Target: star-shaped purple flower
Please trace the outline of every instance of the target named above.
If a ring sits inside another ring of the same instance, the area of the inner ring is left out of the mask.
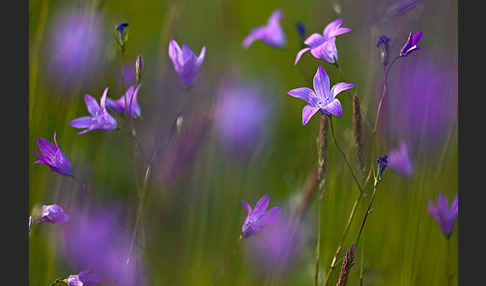
[[[180,78],[185,86],[192,86],[200,67],[204,60],[206,51],[206,47],[204,45],[202,48],[199,57],[196,57],[194,53],[183,43],[182,50],[175,40],[171,40],[169,44],[169,56],[173,64],[175,70],[178,74]]]
[[[106,105],[114,112],[118,114],[130,114],[131,118],[136,118],[141,115],[141,110],[139,105],[137,101],[137,97],[139,89],[141,85],[140,83],[135,89],[134,86],[130,86],[126,92],[124,96],[123,96],[117,100],[113,100],[109,98],[106,99]],[[128,107],[127,109],[125,106],[125,102]]]
[[[242,227],[242,237],[246,238],[251,236],[262,230],[266,225],[273,224],[277,224],[278,222],[277,218],[280,212],[280,207],[274,207],[267,211],[266,210],[269,205],[269,195],[267,194],[260,199],[256,204],[253,210],[249,204],[244,201],[240,202],[247,208],[248,214]]]
[[[458,213],[458,198],[457,194],[450,208],[448,201],[444,195],[440,192],[437,202],[437,206],[435,206],[432,200],[429,200],[428,207],[428,211],[434,218],[438,223],[442,231],[448,239],[452,233]]]
[[[314,33],[307,38],[304,42],[308,47],[301,50],[298,53],[295,60],[294,65],[296,65],[300,59],[302,55],[310,50],[313,56],[318,59],[323,59],[330,63],[334,63],[338,58],[337,47],[336,49],[335,40],[338,35],[341,35],[353,31],[349,28],[344,28],[340,27],[342,23],[342,19],[337,19],[326,26],[323,31],[323,34]]]
[[[100,284],[102,281],[97,275],[92,272],[85,270],[75,275],[71,275],[66,279],[64,281],[67,285],[72,286],[97,286],[99,282]]]
[[[69,216],[64,212],[63,208],[58,205],[54,204],[50,205],[44,205],[42,206],[41,221],[50,223],[54,224],[58,224],[67,222],[69,220]]]
[[[325,115],[329,115],[330,114],[338,116],[342,116],[342,108],[340,102],[336,97],[340,92],[353,88],[354,84],[342,82],[335,84],[330,90],[330,83],[329,78],[324,69],[320,65],[313,79],[313,84],[314,90],[307,88],[297,88],[289,91],[288,94],[292,96],[307,101],[308,105],[304,106],[302,113],[302,124],[305,126],[312,116],[318,111]]]
[[[284,13],[280,10],[275,10],[272,14],[268,20],[266,25],[255,28],[251,30],[249,35],[244,39],[243,44],[242,42],[243,47],[248,48],[255,40],[260,40],[269,45],[275,47],[279,48],[283,46],[286,41],[286,37],[280,25],[280,20]]]
[[[412,175],[413,171],[412,163],[409,156],[407,149],[407,144],[401,140],[399,148],[391,150],[388,154],[388,161],[389,167],[399,174],[403,176],[408,177]]]
[[[413,32],[410,32],[409,36],[406,43],[404,45],[401,50],[400,55],[401,57],[405,57],[412,53],[413,52],[419,49],[421,47],[417,46],[417,45],[421,38],[422,34],[422,32],[418,32],[414,34]]]
[[[100,101],[100,106],[97,102],[93,97],[88,94],[85,95],[85,101],[87,109],[91,116],[86,116],[75,119],[70,122],[70,125],[75,128],[87,128],[77,134],[80,135],[96,129],[107,130],[114,130],[117,126],[116,120],[109,114],[106,108],[106,99],[108,91],[108,87],[105,89]]]
[[[60,149],[57,142],[56,137],[56,133],[54,133],[54,140],[55,146],[44,138],[38,138],[37,142],[42,155],[39,155],[36,150],[35,152],[39,160],[35,161],[34,164],[38,164],[41,163],[49,166],[51,170],[60,174],[67,176],[72,175],[72,167],[70,162]]]

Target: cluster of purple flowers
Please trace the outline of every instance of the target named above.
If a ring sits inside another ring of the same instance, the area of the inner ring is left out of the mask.
[[[89,214],[78,212],[70,216],[58,204],[43,205],[39,218],[29,218],[29,227],[36,221],[58,224],[68,223],[65,229],[66,246],[65,253],[70,260],[84,270],[63,280],[69,286],[95,286],[105,280],[120,285],[137,285],[139,269],[136,264],[126,263],[126,256],[134,255],[125,251],[129,249],[129,236],[124,228],[118,224],[112,211],[95,211]],[[140,57],[136,63],[137,80],[135,85],[130,85],[123,95],[115,100],[107,97],[109,88],[105,88],[99,102],[88,93],[84,97],[87,110],[90,115],[74,119],[69,123],[73,128],[83,129],[77,135],[82,135],[94,130],[111,131],[117,129],[117,121],[109,112],[126,116],[129,120],[141,117],[141,108],[137,99],[141,87],[140,78],[142,62]],[[281,224],[281,208],[278,206],[268,209],[271,197],[267,194],[260,198],[253,208],[245,201],[240,202],[247,208],[247,215],[241,228],[241,239],[256,237],[265,230],[264,246],[270,240],[270,252],[278,256],[292,248],[294,229],[287,224]],[[319,65],[313,79],[313,88],[302,87],[287,91],[290,96],[304,100],[307,104],[302,108],[302,125],[306,125],[312,117],[319,112],[323,116],[343,116],[343,109],[340,101],[337,97],[340,93],[355,87],[353,83],[339,82],[331,86],[331,80],[323,67]],[[261,124],[264,112],[259,109],[259,101],[242,96],[240,91],[231,91],[239,95],[231,95],[222,102],[218,115],[221,120],[220,128],[224,136],[247,137]],[[337,65],[338,53],[335,41],[337,36],[352,32],[350,28],[341,27],[343,20],[339,18],[329,23],[324,29],[322,34],[314,33],[304,40],[306,33],[305,28],[301,23],[297,27],[306,47],[297,52],[294,65],[298,63],[301,57],[309,50],[315,58]],[[175,40],[170,40],[168,54],[175,70],[185,88],[193,86],[206,54],[206,47],[203,46],[198,57],[185,43],[181,48]],[[275,10],[265,25],[252,29],[241,45],[246,48],[258,40],[277,48],[283,47],[286,42],[286,37],[280,23],[284,13],[280,10]],[[54,144],[42,138],[37,139],[41,155],[36,152],[38,159],[35,164],[46,164],[52,171],[61,175],[74,177],[71,163],[59,147],[54,132]],[[383,156],[377,159],[378,179],[381,180],[385,169],[389,168],[406,177],[412,176],[413,170],[406,143],[402,140],[398,149],[393,149]],[[445,197],[440,193],[436,207],[431,200],[427,210],[439,224],[445,236],[449,238],[452,233],[458,213],[458,202],[457,195],[450,208]],[[411,33],[400,51],[399,57],[406,57],[419,49],[418,43],[423,33]],[[384,66],[388,66],[389,46],[390,37],[383,35],[377,44],[381,54],[381,59]],[[128,23],[122,23],[116,26],[120,47],[125,48]],[[236,115],[238,124],[244,123],[249,127],[234,135],[235,126],[229,124],[227,119]]]

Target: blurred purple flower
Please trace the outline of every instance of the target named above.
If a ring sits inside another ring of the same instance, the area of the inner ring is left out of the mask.
[[[417,57],[411,58],[397,66],[396,70],[392,70],[389,89],[393,96],[387,97],[383,109],[382,132],[394,135],[393,139],[405,140],[409,146],[419,146],[424,149],[436,145],[444,140],[450,129],[457,121],[457,95],[458,86],[457,67],[455,63],[450,64],[444,59],[435,59],[436,55],[432,58],[424,53]]]
[[[135,65],[131,64],[126,64],[123,68],[120,73],[120,83],[121,81],[124,85],[125,86],[130,86],[135,84],[136,82],[136,69]]]
[[[428,207],[428,211],[434,218],[438,223],[442,231],[447,238],[449,238],[453,231],[455,223],[458,213],[458,198],[457,194],[450,208],[448,201],[444,195],[440,192],[437,202],[437,206],[435,206],[432,200],[429,200]]]
[[[65,283],[69,285],[70,286],[97,286],[99,282],[100,284],[102,281],[97,275],[92,272],[88,271],[85,270],[75,275],[70,275],[66,280],[65,278]]]
[[[267,272],[285,272],[295,261],[306,237],[303,224],[296,225],[292,225],[288,219],[279,219],[278,227],[270,227],[257,236],[252,239],[248,240],[248,250],[251,258],[259,271]]]
[[[173,64],[175,70],[178,74],[180,78],[185,86],[192,86],[196,77],[200,67],[204,60],[206,51],[206,47],[204,45],[202,48],[199,57],[196,57],[194,53],[183,43],[182,50],[175,40],[171,40],[169,44],[169,56]]]
[[[250,151],[262,134],[268,112],[268,107],[264,101],[260,98],[260,92],[259,88],[250,84],[246,85],[238,84],[237,85],[225,86],[222,84],[219,91],[220,100],[216,109],[215,122],[221,141],[235,154],[247,154],[240,151]]]
[[[91,116],[86,116],[75,119],[70,122],[70,125],[75,128],[87,128],[77,134],[80,135],[96,129],[109,130],[114,130],[117,125],[116,121],[108,112],[106,108],[106,99],[108,91],[108,86],[104,91],[100,101],[100,106],[97,102],[93,97],[88,94],[85,95],[85,101],[87,109]]]
[[[413,174],[413,168],[408,154],[407,147],[406,143],[402,140],[399,148],[391,150],[388,154],[388,161],[389,167],[398,173],[402,175],[407,177]]]
[[[50,65],[47,69],[48,74],[54,83],[70,82],[82,79],[86,75],[91,75],[98,70],[97,68],[100,62],[98,58],[102,49],[102,43],[103,33],[100,27],[103,27],[99,19],[97,14],[80,12],[79,9],[73,8],[73,10],[65,10],[58,14],[51,26],[50,39],[50,43],[47,50]]]
[[[260,40],[269,45],[275,47],[281,47],[285,44],[286,38],[284,33],[280,25],[280,20],[284,13],[280,10],[275,10],[272,14],[268,20],[266,25],[255,28],[251,30],[249,35],[244,39],[243,44],[242,42],[243,47],[247,48],[256,40]]]
[[[69,216],[64,212],[63,208],[58,205],[54,204],[50,205],[42,205],[41,221],[50,223],[55,224],[59,224],[68,222],[69,218]]]
[[[422,32],[418,32],[414,34],[413,32],[410,32],[409,36],[406,43],[404,45],[401,50],[400,55],[401,57],[405,57],[412,53],[413,52],[419,49],[421,47],[417,46],[417,45],[421,38],[422,34]]]
[[[54,133],[54,140],[55,146],[51,143],[43,138],[38,138],[37,142],[42,155],[39,155],[36,150],[35,152],[39,160],[35,161],[34,164],[38,164],[41,163],[49,166],[51,170],[58,173],[62,175],[68,176],[72,175],[72,167],[70,162],[60,149],[57,142],[56,137],[56,133]]]
[[[385,169],[387,168],[388,164],[388,157],[389,156],[385,155],[378,158],[377,163],[379,171],[379,175],[378,177],[380,181],[382,179],[382,175]]]
[[[105,206],[102,208],[98,207],[82,212],[78,210],[72,211],[70,224],[66,225],[63,236],[65,243],[64,253],[67,259],[79,269],[92,269],[96,271],[96,275],[109,285],[130,286],[140,285],[139,268],[134,250],[129,263],[127,263],[128,253],[130,246],[130,234],[120,222],[119,214],[117,209],[110,206]]]
[[[313,56],[318,59],[323,59],[330,63],[334,63],[338,58],[337,47],[336,49],[335,40],[337,36],[353,31],[349,28],[341,28],[342,19],[338,19],[334,21],[329,23],[324,29],[322,34],[314,33],[307,38],[304,42],[306,45],[310,46],[299,51],[293,64],[296,65],[300,59],[303,54],[310,50]]]
[[[106,105],[114,112],[118,114],[130,114],[131,118],[136,118],[141,115],[141,110],[139,105],[137,101],[137,97],[139,89],[142,84],[138,84],[134,91],[134,86],[130,86],[126,92],[122,97],[117,100],[113,100],[109,98],[106,99]],[[128,106],[128,108],[125,107],[125,102]]]
[[[269,205],[269,195],[267,194],[260,199],[256,204],[253,210],[249,204],[244,201],[240,202],[247,208],[248,213],[244,223],[242,227],[242,234],[243,238],[247,238],[257,233],[263,229],[267,225],[273,224],[277,224],[278,222],[277,218],[280,212],[280,207],[274,207],[267,211],[266,210]]]
[[[415,8],[419,3],[423,1],[424,0],[400,0],[390,6],[386,11],[385,15],[388,16],[397,16],[402,15],[411,10]]]
[[[313,79],[313,84],[314,90],[307,88],[299,88],[288,91],[288,94],[292,96],[303,100],[310,104],[304,106],[302,113],[302,124],[305,126],[312,116],[318,111],[325,115],[329,115],[330,114],[338,116],[342,116],[342,108],[340,102],[336,97],[340,92],[353,88],[354,84],[341,82],[336,84],[330,90],[330,83],[329,78],[324,69],[320,65]]]

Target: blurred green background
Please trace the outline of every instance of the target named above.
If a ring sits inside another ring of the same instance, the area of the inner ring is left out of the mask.
[[[364,261],[364,285],[447,285],[446,266],[453,275],[451,285],[457,285],[457,225],[448,243],[437,224],[427,212],[427,203],[442,191],[451,202],[458,190],[457,145],[457,1],[161,1],[30,1],[29,5],[29,154],[31,163],[36,160],[37,138],[52,140],[54,131],[61,149],[72,162],[75,175],[86,183],[96,201],[121,204],[126,228],[133,228],[137,204],[136,177],[141,181],[144,166],[140,156],[133,160],[133,141],[129,134],[127,122],[117,116],[119,131],[92,131],[79,137],[69,123],[72,119],[87,115],[83,94],[89,94],[99,99],[105,86],[110,88],[109,96],[119,98],[128,84],[121,82],[122,65],[133,65],[137,56],[142,54],[144,61],[143,82],[139,97],[143,117],[135,121],[138,137],[146,154],[160,146],[149,187],[144,219],[143,257],[147,285],[312,285],[314,277],[316,229],[316,204],[312,204],[304,220],[306,235],[293,264],[272,281],[251,258],[251,254],[245,240],[236,255],[231,255],[247,212],[239,201],[244,200],[253,205],[265,194],[270,194],[270,206],[282,206],[282,214],[291,214],[316,163],[319,122],[316,116],[304,127],[301,123],[302,102],[286,95],[290,89],[309,85],[319,64],[327,70],[333,84],[338,76],[335,67],[306,54],[295,68],[293,61],[302,44],[294,24],[300,21],[306,26],[308,34],[321,31],[332,19],[343,18],[343,26],[354,30],[336,40],[344,81],[356,84],[355,89],[340,94],[344,115],[334,121],[338,140],[355,167],[356,159],[352,138],[351,97],[357,91],[366,120],[373,121],[383,73],[376,44],[379,36],[384,33],[392,38],[390,51],[395,56],[411,31],[423,31],[421,49],[413,56],[400,60],[392,69],[389,96],[397,94],[412,96],[408,90],[400,89],[398,82],[405,81],[410,70],[419,70],[423,62],[451,71],[452,77],[443,79],[444,87],[438,91],[428,88],[427,92],[439,95],[423,113],[451,110],[446,116],[427,117],[442,123],[427,125],[419,133],[385,124],[377,151],[382,154],[397,146],[400,138],[408,138],[414,174],[406,179],[391,170],[386,170],[350,274],[348,285],[358,285],[360,262]],[[215,120],[204,121],[216,115],[222,79],[258,86],[257,96],[265,105],[265,118],[258,125],[259,131],[249,147],[235,151],[222,140]],[[358,191],[337,149],[329,139],[329,161],[321,212],[321,276],[325,275]],[[81,271],[72,268],[60,251],[60,225],[39,225],[29,238],[29,285],[49,285],[56,279]],[[51,172],[48,167],[31,164],[29,168],[29,210],[38,204],[64,203],[81,190],[74,181]],[[187,44],[197,55],[203,45],[208,50],[194,87],[188,91],[183,89],[167,55],[169,39]],[[240,44],[251,29],[264,24],[277,7],[285,13],[281,23],[288,40],[285,47],[279,50],[256,41],[247,51]],[[129,23],[127,52],[123,60],[114,41],[114,27],[123,20]],[[172,124],[180,110],[184,116],[183,133],[187,140],[165,145]],[[356,237],[369,197],[362,202],[345,243],[347,248]],[[393,13],[395,4],[414,3],[409,10]],[[80,15],[86,19],[82,24],[68,20]],[[215,278],[222,269],[228,274],[216,282]]]

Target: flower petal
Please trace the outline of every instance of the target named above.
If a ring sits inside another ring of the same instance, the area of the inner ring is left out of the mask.
[[[253,213],[256,214],[263,212],[267,209],[269,204],[269,200],[270,198],[268,194],[264,196],[256,203],[256,204],[254,208]]]
[[[438,210],[435,205],[433,201],[431,200],[429,200],[428,205],[428,211],[430,215],[432,215],[439,223],[439,217]]]
[[[85,102],[88,112],[93,116],[97,115],[96,114],[100,109],[100,107],[97,102],[91,95],[87,94],[85,96]]]
[[[412,37],[412,41],[413,45],[416,45],[420,40],[422,36],[422,32],[418,32]]]
[[[198,57],[196,62],[197,66],[200,66],[204,60],[206,51],[206,47],[204,46],[203,46],[200,53],[199,57]]]
[[[244,39],[243,44],[242,42],[243,47],[248,48],[255,40],[259,40],[263,38],[265,34],[265,27],[258,27],[253,29],[252,29],[249,35]]]
[[[250,213],[251,215],[252,210],[251,206],[246,202],[244,201],[240,201],[241,205],[242,203],[246,208],[249,216]]]
[[[100,101],[100,105],[101,109],[105,109],[106,107],[106,99],[108,91],[109,88],[107,86],[104,91]]]
[[[325,42],[325,38],[320,34],[316,33],[313,33],[304,41],[304,45],[305,44],[312,47],[316,47],[320,45]]]
[[[175,66],[178,65],[178,58],[179,56],[182,52],[179,46],[175,40],[171,40],[169,44],[169,56]],[[176,70],[178,69],[177,67]]]
[[[265,225],[268,224],[277,224],[278,222],[277,218],[280,212],[280,207],[277,206],[272,208],[264,214],[265,215],[261,218],[261,222]]]
[[[341,82],[334,85],[331,90],[331,94],[334,99],[340,92],[353,88],[356,85],[349,83]]]
[[[330,85],[329,78],[322,66],[319,66],[317,71],[313,79],[313,86],[317,97],[326,99],[330,97]]]
[[[92,125],[92,117],[88,116],[85,116],[72,120],[69,125],[75,128],[87,128]]]
[[[456,196],[452,204],[452,207],[451,207],[454,214],[457,216],[458,212],[458,196],[456,193]]]
[[[311,106],[312,105],[305,105],[302,111],[302,124],[305,125],[307,124],[310,119],[319,109],[319,108]]]
[[[438,198],[437,205],[437,209],[438,207],[439,214],[444,214],[448,212],[449,206],[447,198],[445,197],[443,193],[440,193]]]
[[[294,65],[296,65],[304,53],[305,53],[310,50],[312,49],[310,48],[303,48],[305,49],[301,49],[297,54],[296,58],[294,62]]]
[[[303,100],[311,104],[313,104],[314,100],[313,100],[316,96],[313,90],[309,88],[303,87],[305,88],[299,88],[293,89],[288,92],[288,94],[296,98],[302,99]]]
[[[326,61],[330,63],[334,63],[338,58],[337,49],[335,45],[335,38],[331,38],[331,39],[325,42],[321,45],[317,47],[311,49],[311,53],[312,53],[314,57],[325,60]]]
[[[331,114],[337,116],[341,116],[342,114],[342,108],[339,100],[338,99],[334,99],[333,101],[326,105],[323,109],[324,113],[329,114]]]
[[[39,148],[44,157],[54,157],[57,151],[57,148],[50,142],[43,138],[38,138],[37,141]]]

